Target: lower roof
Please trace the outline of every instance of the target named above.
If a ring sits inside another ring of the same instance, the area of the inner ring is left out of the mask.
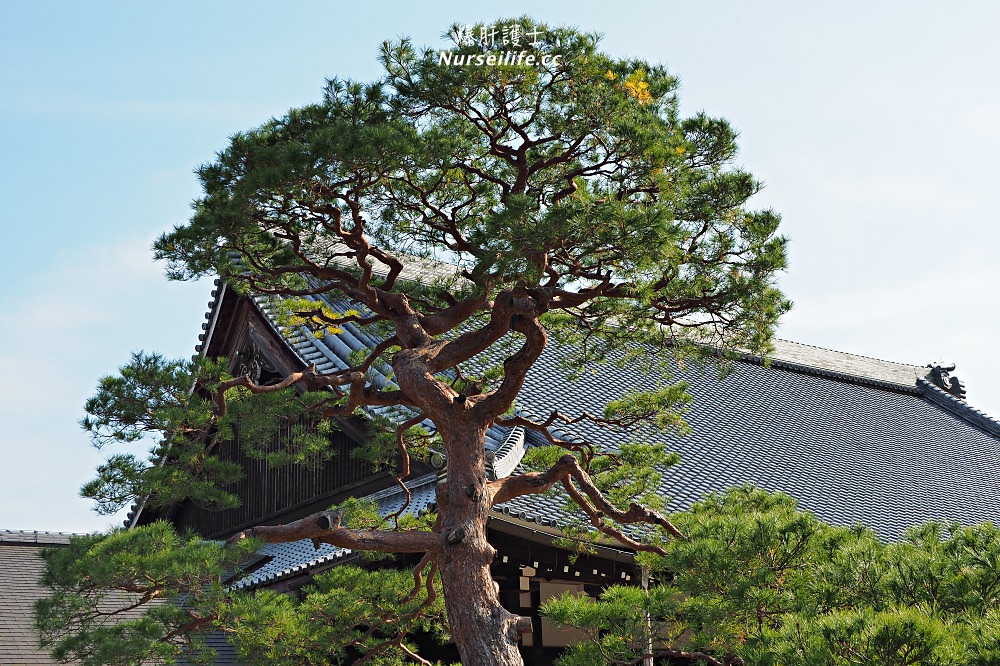
[[[68,544],[72,534],[47,532],[0,530],[0,571],[3,577],[0,587],[0,664],[54,664],[47,652],[38,647],[38,638],[34,629],[34,602],[46,596],[47,591],[38,584],[45,564],[40,554],[43,548]]]

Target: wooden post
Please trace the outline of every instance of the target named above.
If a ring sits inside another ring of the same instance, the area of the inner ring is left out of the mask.
[[[644,648],[646,656],[643,657],[643,666],[654,666],[654,663],[652,654],[653,650],[652,639],[652,627],[651,616],[647,607],[645,613],[646,631],[645,635]],[[648,598],[649,584],[649,573],[647,567],[641,567],[641,585]]]

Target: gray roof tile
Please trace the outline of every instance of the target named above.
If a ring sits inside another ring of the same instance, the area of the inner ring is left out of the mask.
[[[673,367],[672,378],[688,380],[695,400],[686,416],[693,433],[683,437],[641,429],[627,433],[585,422],[561,428],[558,434],[612,447],[624,437],[642,437],[663,442],[681,455],[681,464],[667,471],[663,488],[672,509],[683,509],[707,493],[747,482],[795,496],[803,508],[834,524],[864,523],[885,539],[898,540],[908,526],[935,519],[972,523],[987,520],[1000,523],[1000,468],[994,464],[1000,453],[1000,423],[924,379],[927,369],[779,340],[768,366],[749,355],[735,362],[732,374],[721,380],[714,367],[686,364],[683,370]],[[556,408],[572,417],[586,411],[599,414],[609,399],[638,388],[653,388],[664,376],[611,366],[568,383],[560,367],[561,348],[551,343],[530,372],[517,404],[521,410],[543,415]],[[305,360],[314,357],[342,363],[347,349],[374,342],[371,337],[350,324],[340,340],[302,335],[290,338],[290,347]],[[560,499],[522,497],[499,510],[550,525],[565,520]],[[492,429],[487,445],[495,449],[509,434],[503,429]],[[443,276],[448,269],[434,264],[429,273]],[[346,310],[348,302],[330,301],[333,307]],[[271,314],[265,301],[257,301],[265,315]],[[529,433],[525,441],[538,443],[538,438]]]
[[[32,532],[18,532],[5,530],[0,532],[0,571],[4,572],[0,589],[0,664],[56,664],[38,645],[38,637],[34,630],[33,603],[45,596],[47,591],[38,584],[45,564],[40,554],[44,547],[67,544],[70,535],[58,533]]]
[[[258,554],[266,559],[263,565],[255,568],[231,586],[236,589],[250,589],[275,583],[285,578],[309,571],[316,567],[348,559],[353,554],[350,549],[339,548],[328,544],[320,544],[317,549],[309,538],[293,542],[265,544]],[[411,495],[409,503],[403,514],[416,515],[429,509],[435,498],[436,474],[428,474],[406,483]],[[385,517],[403,509],[406,498],[400,487],[394,486],[365,497],[377,503],[379,512]]]
[[[680,454],[682,463],[666,472],[663,490],[673,510],[681,510],[706,493],[745,483],[792,494],[803,508],[834,524],[864,523],[887,540],[899,540],[907,527],[931,520],[953,520],[968,524],[987,520],[1000,523],[1000,423],[918,377],[920,369],[912,366],[840,378],[833,362],[814,372],[804,367],[784,367],[777,361],[770,368],[745,359],[734,364],[733,374],[721,379],[713,368],[688,364],[683,371],[674,367],[673,378],[688,380],[694,400],[686,417],[693,431],[687,437],[640,428],[630,433],[585,422],[562,428],[569,435],[609,447],[626,435],[661,442]],[[567,383],[550,363],[539,363],[530,371],[518,404],[541,413],[555,408],[571,416],[587,411],[598,414],[613,395],[607,388],[607,373],[613,373],[619,384],[650,387],[654,378],[632,370],[614,368]],[[504,510],[538,521],[566,521],[561,502],[523,497],[508,503]],[[888,387],[903,376],[913,376],[912,386]],[[558,357],[560,349],[554,344],[545,354]],[[846,371],[855,372],[859,366],[847,364]],[[842,355],[826,354],[827,362]],[[885,361],[873,365],[886,369]]]

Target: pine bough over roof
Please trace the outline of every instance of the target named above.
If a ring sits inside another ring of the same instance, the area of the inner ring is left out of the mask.
[[[262,563],[255,567],[231,586],[235,589],[249,589],[275,583],[288,577],[311,572],[314,568],[348,560],[353,554],[352,550],[325,544],[315,546],[309,538],[293,542],[265,544],[257,553],[263,558]],[[438,474],[428,474],[405,483],[411,495],[407,505],[405,493],[396,487],[386,489],[363,498],[376,502],[380,514],[387,516],[402,511],[402,515],[417,515],[430,509],[435,500],[435,487]]]
[[[769,365],[749,356],[735,362],[732,373],[721,379],[715,367],[689,364],[672,372],[672,379],[688,381],[694,400],[685,416],[692,429],[686,436],[640,429],[630,434],[584,421],[556,432],[560,437],[585,440],[608,449],[637,438],[664,442],[681,456],[681,463],[667,471],[662,489],[671,510],[682,510],[707,493],[745,484],[788,493],[823,520],[836,525],[864,524],[888,541],[900,540],[907,528],[931,520],[1000,523],[1000,423],[935,385],[927,368],[885,361],[779,340]],[[568,383],[559,362],[566,350],[552,343],[530,371],[517,403],[524,414],[547,415],[555,408],[571,417],[585,411],[600,413],[609,400],[638,389],[657,387],[663,380],[634,368],[609,366]],[[349,353],[373,345],[376,341],[350,323],[340,333],[319,338],[302,332],[282,330],[268,301],[258,298],[257,306],[297,357],[321,371],[345,368]],[[527,447],[542,440],[534,434],[493,427],[486,436],[491,477],[511,474]],[[555,528],[567,521],[563,501],[557,496],[523,496],[494,510],[522,521]],[[373,382],[386,382],[387,368],[374,369]],[[352,306],[349,302],[327,301],[340,312]],[[433,493],[432,482],[422,492]]]
[[[70,534],[45,532],[0,530],[0,568],[3,572],[3,580],[0,584],[0,664],[49,664],[54,663],[46,652],[38,647],[38,637],[34,629],[34,602],[44,597],[48,592],[39,585],[45,561],[41,557],[42,548],[69,544]]]
[[[274,301],[266,297],[256,297],[253,301],[293,352],[307,365],[315,365],[318,373],[330,373],[348,369],[350,365],[350,355],[354,352],[372,348],[380,341],[352,323],[340,325],[340,333],[319,337],[304,328],[290,330],[277,323],[278,318]],[[486,431],[485,442],[487,453],[487,475],[492,479],[505,477],[512,472],[523,456],[525,448],[524,429],[519,427],[509,428],[492,426]],[[368,414],[382,416],[401,423],[416,414],[406,407],[367,407]],[[391,368],[375,363],[368,371],[369,380],[380,390],[390,383]],[[322,302],[341,314],[348,310],[360,307],[345,299],[324,300]],[[431,420],[425,419],[421,425],[433,432],[436,428]],[[318,300],[315,296],[309,299]]]
[[[47,652],[38,646],[38,636],[34,627],[34,602],[47,596],[52,592],[39,584],[46,564],[41,554],[43,549],[69,545],[71,538],[84,535],[58,532],[0,530],[0,571],[4,572],[0,586],[0,666],[20,664],[38,666],[56,663]],[[213,664],[237,664],[235,650],[222,633],[210,633],[203,637],[207,646],[214,650],[216,657]],[[123,617],[134,618],[140,611],[127,612]],[[180,666],[191,663],[183,658],[175,662]]]

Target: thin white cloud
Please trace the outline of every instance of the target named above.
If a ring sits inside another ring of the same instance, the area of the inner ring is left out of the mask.
[[[35,276],[19,300],[0,313],[0,363],[5,381],[0,382],[0,462],[5,470],[5,482],[0,489],[0,527],[58,530],[85,530],[105,528],[110,519],[90,513],[88,503],[78,497],[78,490],[106,454],[94,451],[77,424],[85,399],[92,393],[100,376],[114,372],[117,366],[127,361],[130,351],[143,347],[162,350],[170,356],[191,355],[197,333],[198,311],[206,302],[208,285],[165,283],[160,266],[153,263],[148,250],[152,239],[136,237],[85,247],[56,256],[47,273]],[[191,322],[191,335],[177,340],[176,328],[162,324],[178,317]]]

